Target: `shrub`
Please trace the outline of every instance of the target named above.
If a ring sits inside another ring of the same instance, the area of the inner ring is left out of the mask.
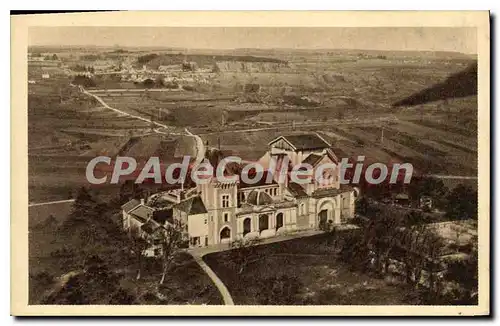
[[[299,280],[296,276],[280,275],[281,276],[270,277],[260,281],[261,283],[259,287],[261,290],[258,295],[258,303],[265,305],[292,305],[296,304],[301,284]]]

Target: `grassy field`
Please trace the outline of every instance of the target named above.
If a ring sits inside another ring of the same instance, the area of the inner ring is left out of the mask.
[[[222,149],[241,156],[246,159],[255,160],[265,153],[267,147],[267,143],[279,135],[304,132],[320,132],[331,142],[333,146],[348,157],[355,158],[359,155],[365,156],[365,163],[382,162],[388,164],[398,162],[411,162],[418,173],[432,174],[468,175],[473,176],[477,174],[477,150],[476,139],[453,132],[430,128],[418,121],[398,121],[384,124],[384,133],[382,141],[382,123],[350,125],[324,123],[316,127],[302,127],[297,123],[294,131],[289,124],[279,129],[271,126],[262,125],[255,127],[270,128],[265,130],[251,131],[243,133],[230,132],[218,133],[217,129],[212,132],[200,135],[204,141],[215,147],[220,143]]]
[[[254,305],[278,302],[282,299],[274,296],[283,295],[292,300],[289,304],[328,305],[382,305],[411,304],[406,298],[406,292],[404,288],[398,285],[392,285],[383,280],[373,278],[367,275],[351,271],[347,266],[337,260],[327,237],[320,235],[311,237],[286,241],[257,247],[259,258],[251,263],[239,275],[236,267],[228,263],[228,253],[210,254],[204,258],[226,285],[236,304]],[[284,293],[268,291],[276,277],[290,279],[294,286]]]

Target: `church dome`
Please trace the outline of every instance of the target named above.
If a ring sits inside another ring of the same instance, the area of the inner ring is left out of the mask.
[[[249,193],[247,200],[247,203],[258,206],[272,204],[273,201],[271,197],[267,193],[260,191],[254,190]]]

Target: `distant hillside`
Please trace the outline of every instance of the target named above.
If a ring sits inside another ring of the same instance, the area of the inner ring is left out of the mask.
[[[452,98],[464,97],[472,95],[477,95],[477,61],[464,70],[450,76],[444,82],[434,85],[393,104],[394,107],[403,106],[412,106],[445,99]]]
[[[219,72],[234,72],[257,73],[271,73],[284,72],[288,70],[288,65],[284,63],[268,62],[252,62],[230,61],[219,61],[215,63],[214,69],[215,69]]]
[[[408,50],[404,51],[390,50],[349,49],[328,49],[330,48],[314,49],[288,48],[260,49],[243,48],[238,48],[231,51],[236,55],[276,56],[280,57],[284,55],[297,54],[305,55],[310,54],[352,55],[359,55],[361,54],[374,56],[383,55],[390,57],[403,57],[437,59],[458,59],[469,60],[478,58],[475,54],[467,54],[458,52],[446,51],[412,51]]]
[[[288,63],[286,61],[274,58],[250,56],[219,55],[185,55],[181,53],[175,54],[159,54],[153,53],[138,57],[137,62],[139,64],[144,64],[151,68],[155,69],[162,65],[169,65],[180,64],[185,61],[196,62],[199,67],[216,64],[216,62],[225,61],[252,62],[264,62],[286,64]]]

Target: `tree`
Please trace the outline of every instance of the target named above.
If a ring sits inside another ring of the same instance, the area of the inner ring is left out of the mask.
[[[365,235],[359,232],[348,234],[344,240],[343,244],[339,253],[339,257],[341,261],[347,264],[351,269],[355,270],[366,271],[370,268],[370,264],[371,258],[370,249],[368,248]]]
[[[299,291],[301,287],[300,280],[295,276],[284,275],[270,277],[260,281],[258,297],[259,304],[266,305],[293,305],[297,304]]]
[[[228,260],[237,272],[238,275],[242,274],[246,267],[251,263],[259,260],[261,256],[260,252],[256,246],[262,241],[258,239],[241,239],[231,242],[231,250],[228,252],[229,258]]]
[[[410,194],[413,199],[419,200],[423,196],[430,196],[433,200],[434,206],[441,208],[445,205],[446,201],[445,199],[448,192],[448,188],[444,184],[442,180],[436,178],[430,177],[425,177],[420,179],[416,180],[410,184],[409,189]]]
[[[155,81],[149,78],[148,78],[143,81],[143,85],[147,88],[153,88],[155,85]]]
[[[72,82],[75,85],[80,85],[86,87],[95,87],[96,85],[95,81],[92,79],[86,76],[80,75],[76,75],[78,76],[75,76]]]
[[[477,191],[474,191],[471,187],[461,184],[454,188],[447,197],[446,216],[452,219],[469,219],[467,218],[477,219],[477,212],[478,198]]]
[[[137,264],[137,273],[136,278],[137,280],[141,279],[142,275],[143,261],[143,252],[148,248],[149,244],[145,239],[141,237],[136,235],[132,235],[131,237],[130,246],[131,246],[130,250],[135,257]]]
[[[75,199],[70,217],[78,217],[83,216],[87,214],[96,208],[97,204],[96,200],[94,199],[87,188],[81,187],[78,191]]]
[[[366,216],[368,212],[370,209],[370,205],[368,200],[365,196],[361,196],[355,203],[355,212],[361,215]]]
[[[430,222],[428,216],[420,211],[416,210],[412,210],[408,213],[407,213],[404,219],[405,225],[410,227],[414,225],[422,224]]]
[[[61,280],[45,299],[42,300],[42,304],[108,304],[112,303],[117,304],[128,304],[133,303],[134,298],[119,286],[120,276],[110,269],[104,260],[99,256],[95,255],[91,255],[86,258],[81,266],[81,270],[69,273],[60,278]]]
[[[399,228],[401,224],[401,217],[389,211],[382,210],[375,216],[371,220],[366,229],[365,236],[365,240],[373,255],[375,265],[374,266],[376,273],[381,274],[385,274],[387,271],[392,250],[396,246],[399,234]]]
[[[155,80],[155,87],[162,88],[160,87],[164,87],[165,83],[164,85],[164,78],[162,76],[158,76]]]
[[[430,289],[434,287],[436,279],[435,274],[439,266],[438,262],[444,245],[441,238],[425,224],[419,224],[407,227],[402,231],[402,236],[400,242],[400,258],[405,267],[406,281],[409,285],[416,287],[420,283],[424,269],[428,272],[429,276]]]
[[[172,224],[167,224],[164,231],[162,230],[159,232],[161,241],[162,275],[160,282],[160,284],[163,284],[166,276],[177,253],[183,241],[183,231],[184,227],[181,221],[174,219]]]
[[[471,305],[477,305],[478,281],[478,254],[477,247],[473,245],[472,251],[465,260],[456,260],[449,263],[444,277],[447,281],[456,283],[459,287],[455,297],[453,300],[452,304]],[[477,243],[477,238],[472,240],[473,243]]]

